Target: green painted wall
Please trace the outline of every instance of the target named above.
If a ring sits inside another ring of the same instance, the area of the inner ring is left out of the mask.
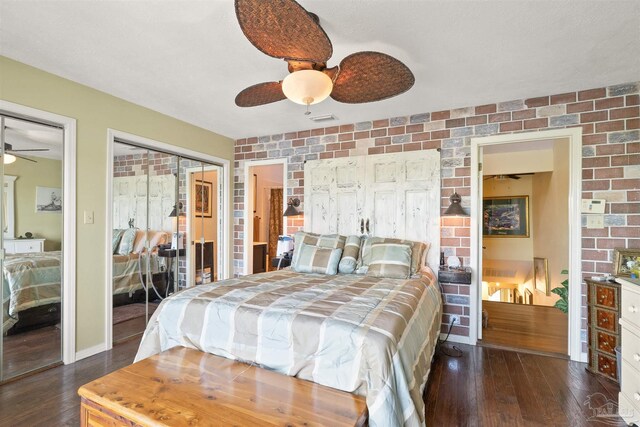
[[[60,250],[62,235],[62,215],[58,213],[35,213],[36,186],[62,188],[62,161],[40,158],[34,158],[38,163],[31,162],[18,158],[14,163],[4,166],[5,174],[17,176],[15,183],[15,212],[14,216],[15,222],[15,238],[30,231],[36,238],[45,238],[45,251]]]
[[[77,264],[76,350],[80,351],[102,343],[104,339],[104,322],[106,274],[106,262],[107,254],[105,248],[107,200],[105,195],[107,171],[107,129],[110,128],[205,153],[229,160],[233,166],[233,140],[162,114],[4,57],[0,57],[0,99],[77,119]],[[81,222],[85,210],[95,211],[95,223],[88,225]],[[232,253],[228,253],[229,271],[231,271]],[[232,181],[227,189],[232,196]],[[232,215],[231,208],[228,213],[231,219]]]

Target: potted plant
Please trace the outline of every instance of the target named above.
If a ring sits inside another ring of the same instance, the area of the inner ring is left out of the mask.
[[[551,290],[551,292],[559,296],[559,300],[554,304],[554,307],[557,308],[567,315],[568,311],[568,279],[561,282],[561,286],[559,286]],[[568,270],[562,270],[560,274],[568,274]]]

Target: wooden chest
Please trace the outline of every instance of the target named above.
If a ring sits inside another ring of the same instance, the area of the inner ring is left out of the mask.
[[[616,283],[586,280],[588,291],[588,335],[589,351],[588,370],[594,373],[602,375],[618,382],[615,348],[620,345],[620,328],[619,324],[620,310],[620,285]]]
[[[301,425],[362,426],[367,425],[368,413],[364,397],[359,396],[195,350],[178,347],[169,350],[114,372],[81,387],[78,392],[81,397],[81,426],[88,426],[222,426],[229,425],[238,426]]]

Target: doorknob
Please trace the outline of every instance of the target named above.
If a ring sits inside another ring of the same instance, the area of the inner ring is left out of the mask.
[[[369,224],[370,226],[370,222],[368,218],[366,221],[366,231],[368,235],[370,231]]]
[[[364,234],[364,220],[362,217],[360,224],[360,233],[363,234]]]

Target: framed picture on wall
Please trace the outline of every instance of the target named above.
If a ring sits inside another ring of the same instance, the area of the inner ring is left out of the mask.
[[[36,186],[36,213],[62,213],[62,189],[60,188],[44,187]]]
[[[483,199],[483,237],[529,237],[529,215],[528,196],[509,196],[505,197],[492,197]]]
[[[197,180],[195,182],[195,215],[210,218],[212,217],[212,182]]]
[[[533,293],[527,288],[525,288],[524,293],[524,303],[530,305],[534,304],[533,303]]]
[[[544,295],[550,296],[550,288],[547,259],[534,257],[534,284],[535,290],[541,292],[546,294]]]
[[[630,277],[632,273],[638,273],[640,270],[640,250],[618,248],[614,250],[614,276]]]

